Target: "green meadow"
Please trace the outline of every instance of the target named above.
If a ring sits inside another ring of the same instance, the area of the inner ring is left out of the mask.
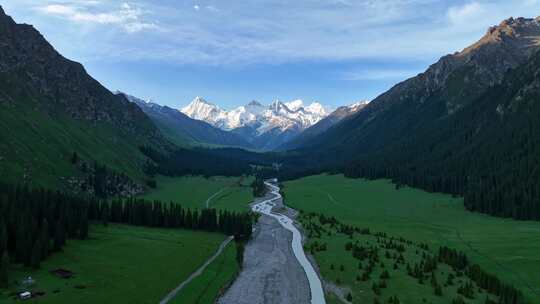
[[[159,200],[165,202],[175,202],[187,208],[205,208],[207,200],[209,208],[224,209],[235,211],[248,211],[248,204],[253,200],[251,184],[253,180],[251,177],[210,177],[206,178],[201,176],[171,177],[157,176],[157,188],[148,192],[140,197],[150,200]]]
[[[44,296],[33,299],[29,302],[36,303],[156,303],[185,279],[211,256],[226,237],[220,234],[171,229],[146,228],[113,224],[106,227],[92,224],[89,239],[84,241],[70,240],[62,252],[54,254],[42,263],[40,270],[33,270],[14,264],[9,272],[11,285],[10,290],[1,290],[0,303],[9,303],[16,302],[10,294],[24,288],[12,282],[19,281],[30,275],[36,282],[29,290],[46,292]],[[68,269],[76,274],[72,279],[63,279],[55,276],[49,271],[58,268]]]
[[[0,144],[0,181],[16,184],[24,181],[29,183],[33,186],[41,186],[54,189],[61,189],[63,185],[63,178],[80,174],[69,161],[74,150],[78,153],[80,158],[87,161],[93,160],[115,171],[124,173],[136,180],[143,180],[143,175],[139,168],[144,158],[138,148],[135,140],[120,136],[110,125],[106,124],[93,125],[64,116],[60,115],[54,118],[20,102],[17,107],[3,108],[0,112]]]
[[[422,265],[425,256],[434,257],[435,250],[426,250],[420,247],[418,243],[400,242],[394,239],[393,243],[403,245],[403,253],[393,248],[386,248],[385,244],[391,239],[373,235],[374,231],[369,236],[357,232],[351,237],[328,224],[322,225],[316,217],[303,213],[299,219],[309,236],[309,240],[304,246],[316,259],[322,276],[328,281],[342,288],[346,298],[349,293],[353,303],[389,303],[390,297],[397,296],[401,303],[423,303],[446,304],[459,297],[465,298],[457,292],[459,287],[470,281],[467,277],[455,271],[448,265],[439,263],[433,274],[437,283],[441,288],[441,294],[437,295],[431,281],[431,276],[430,272],[423,273],[422,281],[410,275],[407,270],[407,263],[413,270],[415,265]],[[359,259],[354,257],[350,249],[345,248],[348,243],[354,243],[365,248],[378,248],[377,261],[372,263],[370,258]],[[491,300],[497,300],[497,296],[491,295],[473,282],[474,297],[465,301],[470,304],[484,304],[487,296]],[[328,293],[329,303],[341,303],[334,293]],[[451,284],[447,283],[448,275],[455,277]],[[369,277],[363,277],[370,267]],[[379,291],[374,291],[373,284],[377,285]],[[382,276],[385,271],[390,275],[387,277]],[[401,254],[403,261],[397,260]],[[322,232],[320,236],[315,231]],[[314,224],[318,228],[312,229]],[[324,249],[319,248],[324,245]]]
[[[319,175],[286,182],[283,189],[286,203],[293,208],[309,212],[323,213],[328,216],[334,216],[343,223],[368,228],[376,232],[384,232],[391,236],[400,237],[416,242],[426,242],[432,250],[444,245],[465,252],[473,262],[481,265],[485,270],[497,275],[500,279],[520,289],[531,302],[540,298],[540,223],[497,218],[464,210],[462,199],[443,194],[431,193],[407,187],[397,188],[388,180],[369,181],[362,179],[349,179],[339,175]],[[327,270],[329,264],[339,261],[347,262],[346,256],[351,254],[343,249],[346,240],[335,237],[326,239],[328,250],[315,255],[324,277],[334,282],[338,278]],[[345,277],[351,278],[358,273],[355,265],[345,265],[345,273],[341,282],[348,282]],[[358,286],[356,299],[363,297]],[[405,286],[399,290],[405,290],[410,287]],[[394,285],[404,284],[399,282]]]
[[[236,261],[236,245],[232,241],[225,249],[220,256],[213,261],[200,276],[196,278],[177,294],[175,298],[169,303],[176,304],[213,304],[220,295],[224,293],[229,284],[236,276],[239,270],[238,264]]]

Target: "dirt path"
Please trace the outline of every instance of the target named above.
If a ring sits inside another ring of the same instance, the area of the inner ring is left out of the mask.
[[[215,254],[212,256],[200,267],[185,280],[173,290],[162,299],[159,303],[162,304],[166,304],[175,297],[180,290],[181,290],[194,279],[202,274],[202,273],[210,263],[212,263],[222,252],[227,245],[232,241],[234,237],[230,235],[226,240],[222,242]]]
[[[229,188],[227,187],[220,189],[219,191],[215,193],[206,200],[205,205],[206,208],[209,208],[209,204],[212,199],[221,193],[225,190]]]

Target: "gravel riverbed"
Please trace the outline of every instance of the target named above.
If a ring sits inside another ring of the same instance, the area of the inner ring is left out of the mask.
[[[223,296],[218,300],[218,304],[310,304],[310,291],[308,282],[305,272],[294,255],[291,245],[292,233],[286,229],[275,219],[269,216],[263,215],[259,218],[252,240],[245,247],[243,268],[239,276]],[[283,205],[280,201],[276,201],[276,209]],[[272,196],[258,199],[255,203],[265,200]]]

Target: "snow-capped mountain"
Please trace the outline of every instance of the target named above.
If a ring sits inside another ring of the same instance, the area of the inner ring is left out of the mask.
[[[342,106],[338,108],[330,114],[325,117],[305,130],[294,138],[286,142],[277,149],[279,150],[288,150],[296,148],[307,142],[308,142],[314,138],[318,135],[324,132],[342,120],[358,112],[368,105],[369,101],[365,100],[351,104],[347,106]]]
[[[255,144],[260,140],[264,139],[263,146],[264,149],[271,149],[291,138],[318,122],[322,119],[329,115],[330,111],[320,103],[314,102],[306,106],[302,100],[295,100],[285,103],[278,100],[272,102],[269,106],[265,106],[258,102],[254,101],[229,111],[222,109],[218,106],[208,102],[201,97],[197,97],[187,106],[181,109],[183,113],[194,119],[202,120],[222,129],[243,135],[246,139]]]
[[[135,103],[154,123],[163,133],[166,138],[180,146],[191,145],[219,145],[252,148],[252,146],[240,135],[222,130],[200,120],[193,119],[176,109],[154,103],[151,99],[144,100],[116,90],[115,95],[123,94],[130,102]]]

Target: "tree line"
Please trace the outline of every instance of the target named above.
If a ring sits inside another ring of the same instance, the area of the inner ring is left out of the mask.
[[[90,220],[99,220],[106,224],[110,222],[121,223],[138,226],[173,228],[180,228],[213,232],[220,232],[229,235],[234,235],[237,240],[246,240],[251,237],[253,220],[251,213],[240,213],[223,210],[210,209],[194,210],[183,208],[180,204],[170,203],[163,203],[159,201],[149,201],[148,200],[133,198],[115,199],[111,201],[97,200],[93,200],[90,204],[88,212]]]
[[[129,196],[138,194],[143,192],[143,187],[134,182],[130,177],[123,173],[115,171],[105,165],[100,164],[96,161],[88,162],[81,158],[77,152],[73,152],[69,160],[71,164],[77,168],[81,174],[79,177],[72,177],[66,181],[66,190],[73,193],[82,193],[90,195],[94,195],[100,198],[106,198],[114,196]],[[156,185],[155,180],[147,180],[146,183],[149,187],[155,188]]]
[[[518,304],[525,303],[524,297],[521,291],[510,285],[502,283],[496,276],[486,272],[478,264],[470,264],[465,253],[444,246],[439,248],[438,260],[443,263],[449,265],[458,271],[462,271],[474,282],[480,287],[499,297],[499,302],[506,304]],[[465,297],[471,292],[470,289],[465,286],[463,289]]]
[[[260,197],[264,196],[266,189],[266,187],[264,183],[264,177],[260,174],[256,174],[255,177],[255,179],[252,184],[253,194],[254,197]]]
[[[199,175],[208,176],[222,175],[223,176],[239,176],[251,173],[250,160],[245,154],[256,154],[236,149],[179,149],[172,151],[160,151],[148,146],[143,146],[139,148],[143,154],[149,158],[145,164],[143,169],[147,175],[152,176],[159,174],[167,176]]]
[[[34,268],[39,268],[42,261],[46,259],[51,253],[62,250],[68,239],[86,239],[89,235],[89,221],[99,221],[106,225],[111,222],[140,226],[188,229],[222,233],[235,236],[236,240],[246,240],[251,237],[253,216],[248,213],[239,213],[212,209],[194,210],[184,208],[178,204],[155,201],[152,202],[134,198],[117,199],[109,201],[92,196],[77,196],[55,191],[0,184],[0,287],[6,287],[8,283],[8,270],[10,263],[22,264]]]
[[[35,268],[39,268],[41,262],[53,252],[61,250],[68,238],[86,239],[88,235],[88,220],[89,200],[48,190],[32,190],[25,187],[17,187],[1,184],[0,189],[0,254],[1,258],[0,273],[0,287],[6,287],[8,283],[8,268],[10,263],[18,263]]]

